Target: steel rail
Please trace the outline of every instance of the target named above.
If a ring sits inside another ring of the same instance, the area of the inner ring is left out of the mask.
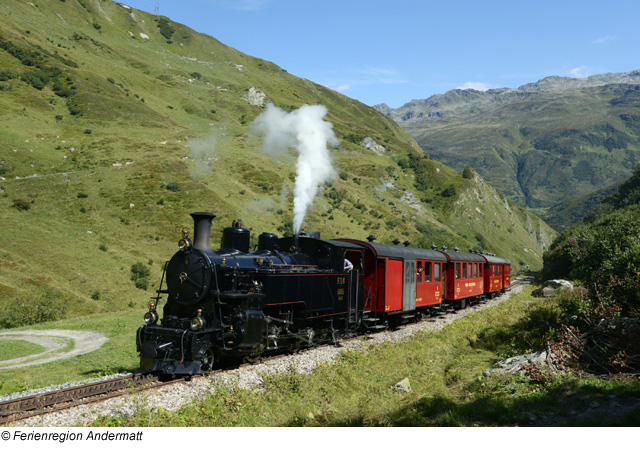
[[[136,389],[147,389],[173,381],[163,382],[157,376],[144,373],[140,373],[113,379],[101,381],[34,395],[17,398],[0,403],[0,425],[33,416],[61,410],[80,405],[87,404],[118,396],[128,391]]]

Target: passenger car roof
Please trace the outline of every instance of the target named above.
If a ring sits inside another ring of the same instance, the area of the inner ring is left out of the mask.
[[[494,256],[488,255],[480,255],[485,258],[487,262],[492,263],[510,264],[510,261],[506,259]]]
[[[449,261],[454,261],[475,262],[486,262],[486,260],[482,255],[471,253],[461,252],[439,251],[446,256]]]
[[[401,246],[399,245],[384,244],[372,242],[368,242],[353,240],[346,240],[338,240],[344,242],[348,242],[371,250],[376,256],[381,257],[401,258],[407,260],[413,260],[418,259],[436,261],[446,261],[446,259],[440,252],[429,249],[425,249]]]

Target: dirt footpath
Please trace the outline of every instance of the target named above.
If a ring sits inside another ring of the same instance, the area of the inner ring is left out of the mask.
[[[108,340],[103,333],[88,331],[62,330],[33,330],[13,331],[9,330],[0,332],[0,339],[21,340],[33,343],[45,347],[43,352],[0,362],[0,370],[7,369],[17,368],[70,358],[79,355],[91,352],[98,349]],[[67,346],[71,340],[73,343],[70,350],[66,351],[59,351]]]

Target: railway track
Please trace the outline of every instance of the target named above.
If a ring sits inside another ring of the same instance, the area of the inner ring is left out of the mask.
[[[135,390],[148,389],[177,382],[184,382],[186,379],[179,379],[163,381],[154,375],[142,373],[83,385],[35,395],[18,398],[0,403],[0,426],[14,421],[37,415],[58,411],[77,406],[97,402],[122,395]]]
[[[74,407],[98,402],[142,390],[146,390],[189,381],[190,377],[170,379],[162,379],[156,375],[145,373],[138,373],[122,377],[34,395],[13,399],[0,403],[0,426],[9,424],[14,421],[21,420],[29,417],[46,414]],[[525,277],[512,280],[511,288],[532,282],[530,277]],[[266,357],[260,360],[265,361],[286,356],[281,354]],[[237,368],[246,364],[229,366],[227,369]],[[213,372],[225,371],[226,369],[220,369]]]

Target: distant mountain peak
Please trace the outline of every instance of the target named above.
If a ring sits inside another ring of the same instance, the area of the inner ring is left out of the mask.
[[[534,83],[530,83],[520,86],[518,90],[527,92],[536,91],[561,91],[569,89],[573,89],[599,86],[617,83],[640,84],[640,69],[635,71],[624,73],[610,73],[593,75],[585,78],[580,78],[553,76],[546,77]]]
[[[536,82],[525,84],[516,89],[503,88],[486,91],[455,89],[420,100],[413,100],[399,108],[382,111],[403,127],[429,155],[458,170],[471,166],[490,183],[519,204],[541,212],[580,196],[585,196],[625,179],[640,159],[640,69],[625,73],[605,73],[582,78],[548,76]],[[569,224],[555,223],[559,229]]]
[[[375,109],[399,122],[414,120],[428,120],[436,118],[443,118],[458,109],[465,109],[472,105],[480,105],[487,102],[493,102],[505,95],[515,95],[514,99],[523,98],[521,94],[536,94],[559,93],[571,90],[615,84],[640,84],[640,69],[625,73],[610,73],[594,75],[584,78],[578,78],[555,76],[548,76],[536,82],[524,84],[516,89],[508,88],[491,89],[486,91],[481,91],[473,89],[453,89],[441,94],[436,94],[424,99],[414,99],[398,108],[390,108],[387,104],[374,105]]]

